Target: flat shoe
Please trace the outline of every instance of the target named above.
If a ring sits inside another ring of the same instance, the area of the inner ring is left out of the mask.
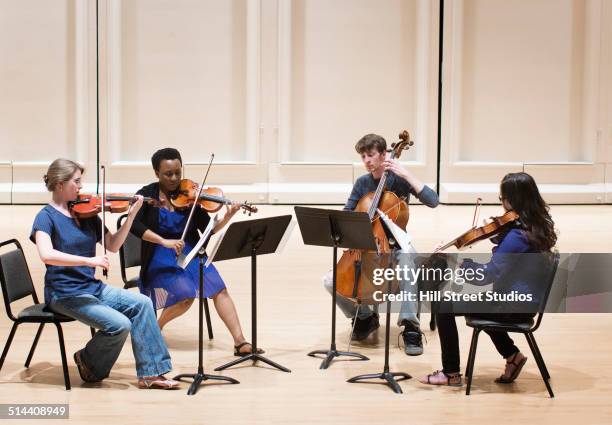
[[[138,387],[141,389],[161,389],[165,390],[176,389],[181,385],[178,381],[167,379],[162,375],[155,377],[143,377],[138,380]]]
[[[420,382],[424,384],[435,385],[443,385],[457,387],[462,387],[462,379],[461,375],[450,376],[446,375],[443,371],[436,371],[424,377],[419,379],[419,383]]]
[[[80,376],[83,381],[87,383],[95,383],[103,381],[101,379],[97,378],[88,368],[82,361],[81,356],[81,350],[74,353],[73,358]]]

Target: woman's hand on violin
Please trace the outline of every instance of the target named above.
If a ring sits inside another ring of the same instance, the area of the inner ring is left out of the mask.
[[[106,255],[102,255],[100,256],[92,257],[88,258],[88,265],[91,267],[99,267],[103,269],[108,270],[110,265],[108,256]]]
[[[136,200],[131,205],[128,212],[128,217],[132,218],[136,216],[137,212],[139,211],[143,204],[143,196],[141,195],[136,195],[134,196]]]
[[[232,217],[234,215],[240,210],[241,206],[241,204],[236,202],[231,203],[233,204],[227,205],[226,206],[226,214],[228,217]]]
[[[180,255],[184,248],[185,243],[181,240],[173,239],[163,239],[162,244],[165,248],[172,249],[175,251],[176,255]]]

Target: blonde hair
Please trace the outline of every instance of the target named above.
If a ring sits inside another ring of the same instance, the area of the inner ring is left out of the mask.
[[[44,175],[43,179],[48,191],[53,192],[59,183],[64,183],[70,180],[77,170],[84,172],[84,168],[76,162],[67,159],[59,158],[51,163],[46,174]]]

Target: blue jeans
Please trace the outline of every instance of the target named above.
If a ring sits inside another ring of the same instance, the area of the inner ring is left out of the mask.
[[[169,352],[161,334],[150,299],[141,294],[104,285],[102,292],[97,296],[87,294],[63,298],[52,297],[48,307],[56,312],[75,319],[98,330],[82,351],[80,357],[85,366],[99,379],[106,378],[117,359],[128,335],[131,331],[131,339],[138,377],[163,375],[172,369]]]

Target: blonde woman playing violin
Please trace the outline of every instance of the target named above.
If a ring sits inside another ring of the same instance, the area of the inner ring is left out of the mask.
[[[37,214],[33,224],[30,239],[35,242],[40,258],[46,264],[45,285],[45,299],[48,308],[99,330],[84,348],[73,355],[80,375],[84,382],[100,382],[108,376],[121,351],[127,336],[131,335],[133,353],[135,357],[139,388],[151,388],[168,389],[179,387],[179,382],[166,379],[163,375],[172,369],[169,353],[155,321],[155,315],[150,300],[143,295],[110,286],[95,278],[95,267],[108,269],[109,261],[106,255],[96,256],[96,243],[105,238],[106,247],[112,252],[116,252],[124,242],[135,216],[142,204],[142,197],[138,196],[136,201],[131,207],[124,227],[114,234],[106,229],[102,230],[102,222],[98,216],[77,220],[70,214],[69,203],[77,199],[81,186],[81,176],[84,170],[78,163],[65,159],[56,159],[50,166],[44,179],[47,188],[52,194],[52,201]]]

